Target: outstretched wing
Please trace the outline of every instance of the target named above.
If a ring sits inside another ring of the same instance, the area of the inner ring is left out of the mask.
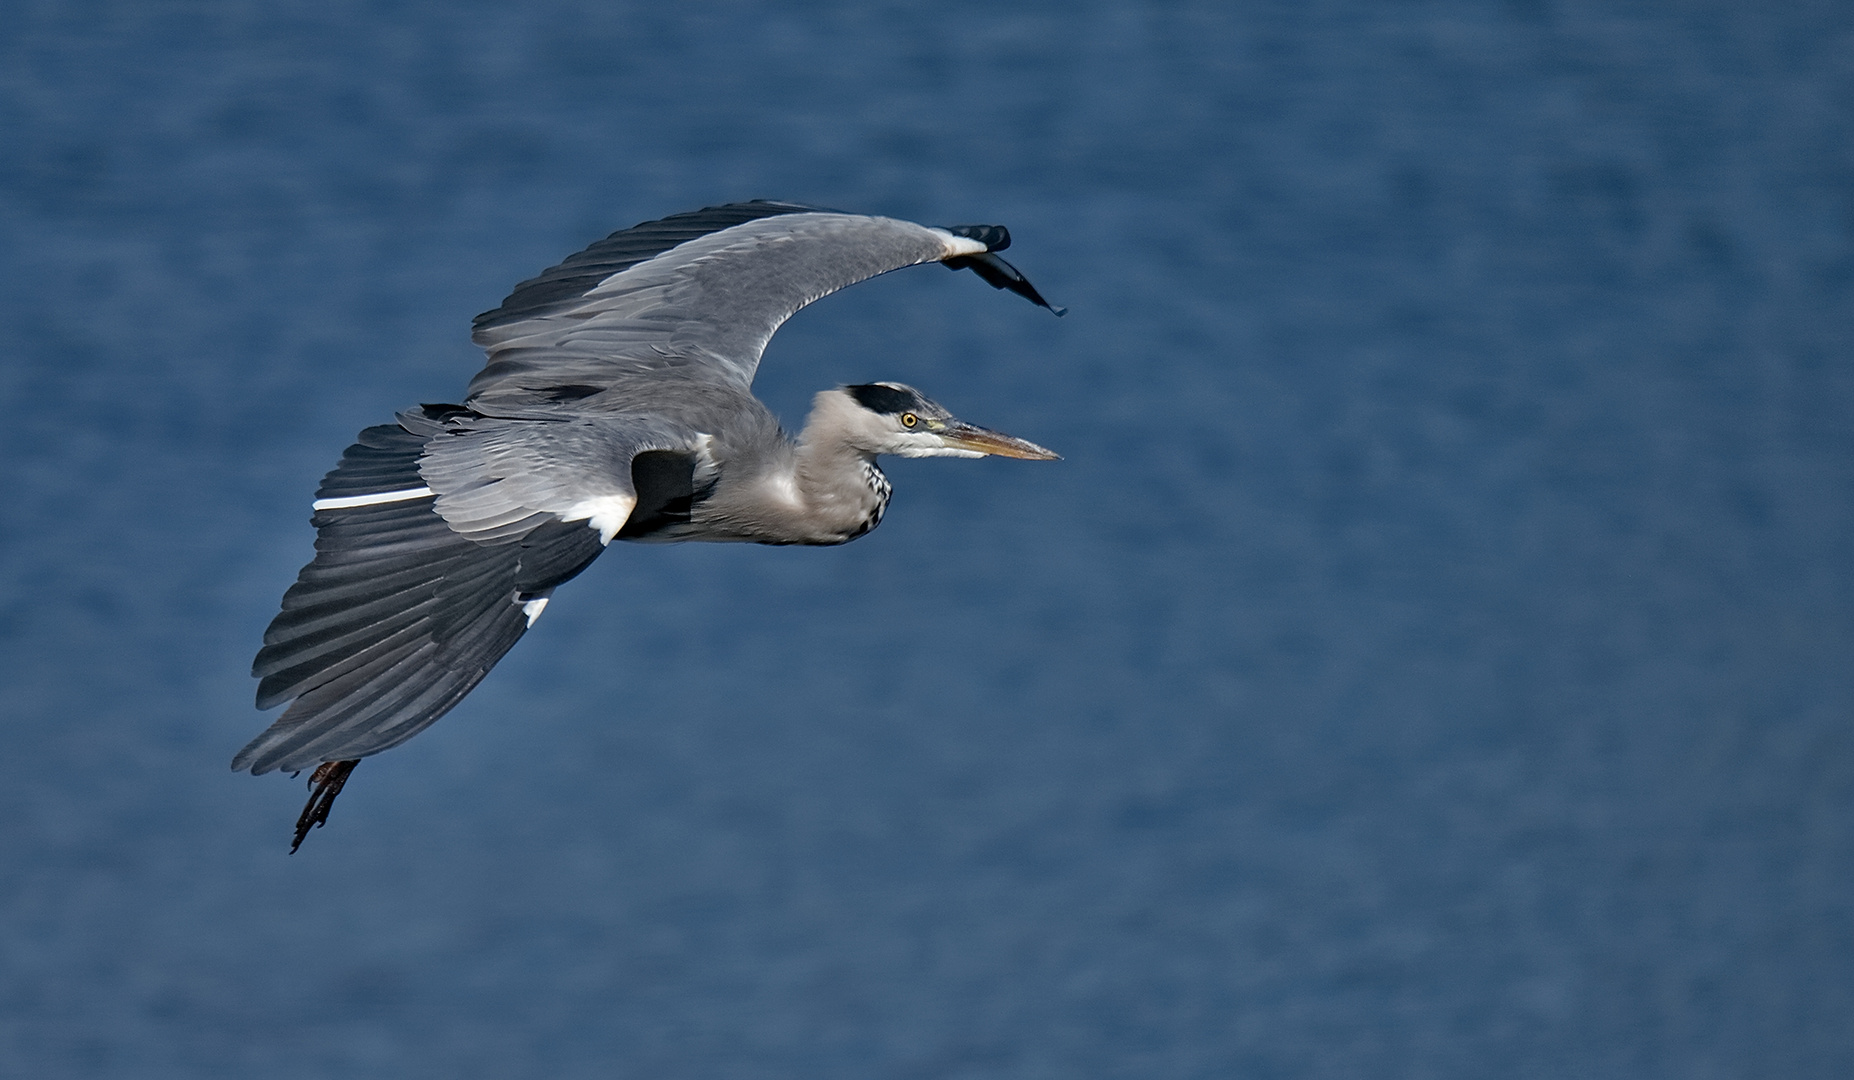
[[[258,773],[363,757],[398,744],[430,725],[463,698],[523,634],[555,587],[582,571],[603,549],[601,529],[528,509],[520,531],[473,541],[441,516],[419,462],[432,438],[429,417],[409,414],[402,424],[367,428],[318,490],[316,556],[286,595],[253,665],[259,709],[292,702],[283,714],[234,758],[233,768]],[[491,509],[517,505],[510,489],[483,501]],[[437,437],[461,445],[472,437]]]
[[[895,219],[838,213],[790,203],[753,202],[721,206],[651,222],[614,234],[515,289],[501,307],[477,317],[473,338],[489,355],[489,363],[470,383],[467,405],[484,414],[502,417],[543,417],[568,412],[635,411],[690,385],[748,391],[767,340],[798,309],[832,292],[887,271],[933,261],[972,268],[989,282],[1048,306],[1024,278],[993,253],[1009,244],[1008,233],[996,226],[933,228]]]

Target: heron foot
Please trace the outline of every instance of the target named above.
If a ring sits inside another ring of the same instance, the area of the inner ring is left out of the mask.
[[[326,822],[333,802],[342,789],[352,771],[360,762],[352,760],[326,762],[317,767],[310,777],[311,795],[296,824],[291,850],[294,855],[312,827],[322,827]]]

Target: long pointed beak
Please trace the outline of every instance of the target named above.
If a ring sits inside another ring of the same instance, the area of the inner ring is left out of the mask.
[[[978,453],[1030,460],[1060,460],[1060,455],[1032,442],[956,420],[949,420],[943,430],[937,432],[949,446]]]

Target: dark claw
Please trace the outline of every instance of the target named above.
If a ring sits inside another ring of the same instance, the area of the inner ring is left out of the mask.
[[[312,774],[309,781],[313,792],[297,822],[290,852],[294,854],[312,827],[320,827],[326,823],[333,802],[342,789],[352,771],[360,762],[355,760],[323,762]]]

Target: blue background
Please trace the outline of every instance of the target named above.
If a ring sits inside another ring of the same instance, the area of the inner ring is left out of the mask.
[[[13,0],[0,33],[1,474],[0,1073],[39,1077],[1848,1077],[1854,1063],[1854,6],[1684,2],[691,5]],[[257,730],[249,657],[310,546],[310,493],[354,432],[413,402],[454,400],[481,361],[466,327],[514,284],[615,227],[751,196],[793,199],[932,222],[1009,224],[1015,260],[1069,318],[929,267],[862,285],[802,313],[772,345],[760,390],[795,425],[815,389],[874,378],[913,382],[964,416],[1058,448],[1064,463],[901,461],[885,526],[841,550],[618,546],[572,586],[477,693],[426,735],[361,767],[326,828],[284,855],[303,783],[230,774],[229,756]]]

